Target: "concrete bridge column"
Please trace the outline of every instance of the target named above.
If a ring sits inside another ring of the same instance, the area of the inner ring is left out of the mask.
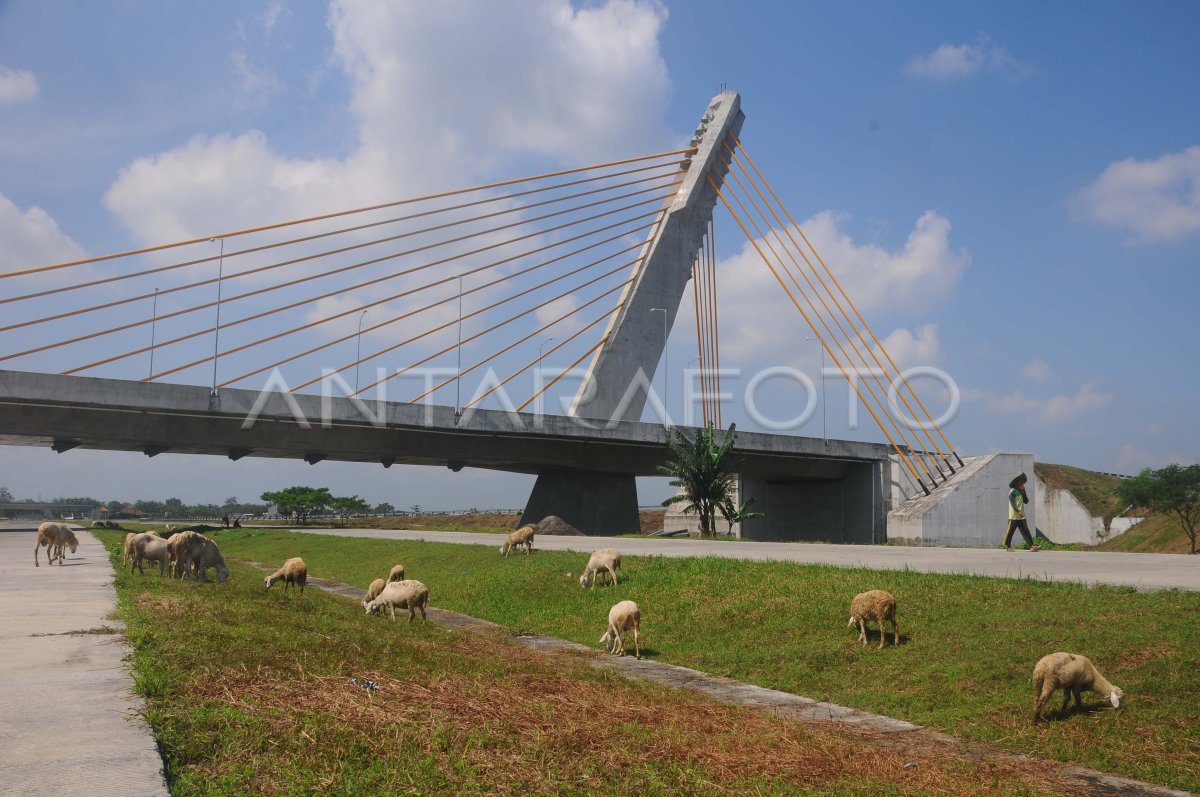
[[[542,471],[539,475],[521,518],[522,525],[539,523],[546,516],[555,515],[586,534],[610,536],[624,534],[636,534],[641,532],[635,476],[630,474],[593,473],[574,471]]]

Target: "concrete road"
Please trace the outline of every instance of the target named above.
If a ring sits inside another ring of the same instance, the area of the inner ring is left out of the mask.
[[[156,743],[138,713],[142,702],[132,694],[132,680],[126,662],[121,623],[107,617],[116,604],[112,567],[100,543],[88,532],[76,530],[80,545],[63,566],[47,566],[43,547],[38,568],[33,564],[34,532],[9,530],[26,524],[0,524],[0,795],[76,795],[126,797],[168,796]]]
[[[962,573],[1005,578],[1036,578],[1042,580],[1131,586],[1144,591],[1164,589],[1200,590],[1200,556],[1183,555],[1061,551],[1011,551],[988,549],[840,545],[797,543],[765,543],[664,538],[562,537],[537,536],[535,548],[587,552],[614,546],[625,555],[709,556],[762,561],[787,561],[880,569],[904,569],[935,573]],[[503,540],[500,535],[483,533],[314,528],[295,531],[371,538],[489,545],[498,549]]]

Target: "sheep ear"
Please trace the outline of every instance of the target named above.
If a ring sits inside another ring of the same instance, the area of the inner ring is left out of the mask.
[[[1115,691],[1109,695],[1110,701],[1114,708],[1119,708],[1120,700],[1120,695]]]

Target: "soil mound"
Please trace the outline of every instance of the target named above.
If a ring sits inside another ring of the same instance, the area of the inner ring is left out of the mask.
[[[540,535],[563,536],[585,536],[582,532],[554,514],[544,518],[535,525],[535,534]]]

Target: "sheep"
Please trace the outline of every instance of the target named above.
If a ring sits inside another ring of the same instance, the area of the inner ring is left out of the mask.
[[[57,559],[61,567],[65,558],[64,549],[68,545],[73,553],[77,550],[78,542],[73,533],[65,525],[51,522],[44,522],[38,528],[35,546],[35,566],[40,566],[38,553],[42,546],[47,547],[47,556],[48,564],[52,564]]]
[[[361,603],[364,608],[372,601],[373,601],[381,594],[388,582],[381,578],[376,578],[371,583],[368,588],[365,596]]]
[[[184,574],[190,573],[200,582],[206,582],[206,571],[210,566],[216,569],[218,583],[223,583],[227,580],[229,572],[219,551],[218,547],[214,541],[198,533],[188,532],[189,536],[182,545],[176,545],[173,549],[177,558],[176,566],[182,570]],[[170,543],[183,535],[175,535],[168,544],[170,549]]]
[[[123,567],[127,564],[131,554],[131,549],[130,547],[133,540],[138,534],[134,532],[128,532],[126,535],[123,545],[123,552],[122,563]]]
[[[405,580],[405,569],[403,564],[397,564],[391,568],[387,581],[388,583],[401,581]]]
[[[301,596],[303,594],[307,578],[307,567],[302,558],[298,557],[289,558],[273,575],[264,578],[265,587],[269,589],[273,584],[279,581],[285,581],[285,593],[290,586],[299,586]]]
[[[527,554],[531,553],[533,545],[535,530],[533,526],[524,526],[509,534],[500,549],[500,555],[507,557],[510,550],[524,546]]]
[[[167,541],[169,556],[169,571],[172,578],[185,578],[191,575],[190,566],[190,559],[187,553],[192,545],[195,538],[199,536],[197,532],[188,530],[171,535]]]
[[[1105,679],[1086,656],[1063,652],[1056,652],[1045,656],[1036,663],[1033,673],[1033,682],[1036,700],[1033,720],[1035,724],[1039,721],[1042,710],[1054,691],[1061,688],[1064,692],[1064,699],[1060,714],[1066,711],[1073,694],[1077,708],[1082,706],[1081,695],[1082,691],[1091,691],[1107,698],[1114,708],[1119,708],[1124,692]]]
[[[617,571],[621,565],[621,557],[618,551],[612,548],[605,548],[592,554],[579,580],[582,589],[590,585],[593,589],[601,574],[607,572],[612,585],[617,585]]]
[[[893,628],[894,644],[899,645],[899,635],[895,599],[889,592],[882,590],[872,590],[858,594],[852,601],[850,612],[849,627],[853,627],[857,624],[860,631],[859,637],[863,645],[867,645],[866,624],[871,621],[878,621],[880,629],[880,650],[884,647],[886,636],[885,621],[890,620]]]
[[[622,656],[625,656],[624,636],[625,632],[632,629],[634,637],[636,658],[640,660],[640,611],[636,603],[629,600],[624,600],[611,607],[608,618],[608,629],[600,639],[600,644],[605,645],[607,652]]]
[[[168,541],[150,533],[139,533],[130,543],[131,556],[130,561],[130,568],[131,574],[135,569],[144,574],[142,560],[149,560],[160,564],[160,576],[164,574],[167,566],[171,561]]]
[[[390,609],[392,622],[396,620],[396,608],[407,608],[410,613],[409,623],[415,619],[415,611],[419,610],[423,620],[427,620],[426,613],[429,597],[429,590],[423,583],[413,580],[403,580],[388,583],[377,597],[373,600],[365,603],[364,607],[367,614],[376,614],[385,606]]]

